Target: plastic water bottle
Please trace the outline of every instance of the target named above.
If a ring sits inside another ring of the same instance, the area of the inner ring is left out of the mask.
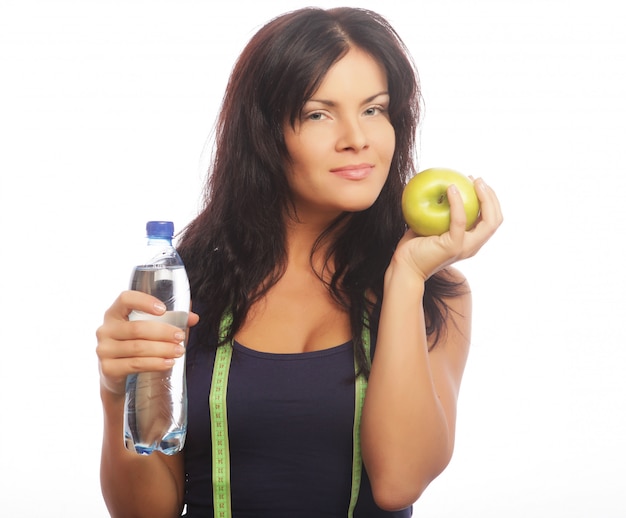
[[[171,369],[159,372],[143,372],[127,376],[126,387],[124,427],[125,443],[127,448],[141,454],[149,454],[156,450],[171,455],[181,450],[184,445],[187,426],[187,400],[184,356],[177,359]],[[148,293],[160,299],[166,306],[167,312],[159,317],[134,310],[129,316],[129,320],[160,320],[186,330],[190,303],[190,288],[184,265],[172,242],[174,227],[173,222],[161,221],[149,221],[146,226],[147,234],[147,246],[145,262],[136,266],[133,271],[129,289]]]

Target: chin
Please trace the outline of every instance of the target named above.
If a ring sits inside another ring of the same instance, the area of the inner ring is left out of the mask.
[[[365,211],[370,208],[373,205],[371,204],[367,205],[359,206],[355,207],[347,208],[343,211],[347,212],[352,213],[357,213]]]
[[[377,198],[369,198],[367,199],[355,200],[349,203],[344,200],[343,207],[344,212],[361,212],[366,210],[370,208],[375,202]]]

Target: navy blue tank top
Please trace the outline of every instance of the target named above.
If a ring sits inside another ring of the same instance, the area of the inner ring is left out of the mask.
[[[346,518],[349,504],[352,475],[352,448],[355,393],[353,347],[350,342],[325,350],[294,354],[279,354],[254,351],[235,341],[228,383],[227,405],[231,466],[231,489],[233,518]],[[188,431],[185,448],[185,499],[188,518],[209,518],[213,516],[211,475],[211,427],[208,402],[215,351],[199,341],[198,333],[192,328],[187,351],[187,378],[189,402]],[[411,508],[395,512],[382,511],[374,503],[367,474],[364,470],[354,518],[404,518],[412,516]],[[372,332],[371,349],[374,353],[376,332]]]

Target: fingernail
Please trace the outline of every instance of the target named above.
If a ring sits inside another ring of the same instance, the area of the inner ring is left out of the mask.
[[[449,187],[451,193],[453,194],[457,194],[458,192],[458,190],[455,184],[451,184]]]
[[[161,313],[166,311],[167,308],[166,307],[163,303],[158,302],[154,304],[154,308]]]
[[[175,355],[178,357],[183,355],[185,351],[185,349],[183,346],[177,345],[174,349]]]
[[[177,340],[181,341],[185,339],[185,333],[181,331],[180,332],[176,332],[174,336]]]

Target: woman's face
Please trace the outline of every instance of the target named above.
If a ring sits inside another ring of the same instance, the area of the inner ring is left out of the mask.
[[[353,48],[330,68],[319,87],[307,102],[294,126],[287,122],[284,126],[285,143],[291,160],[287,173],[299,220],[330,219],[345,211],[361,211],[371,206],[378,196],[387,178],[395,147],[395,133],[388,116],[389,98],[386,73],[383,67],[368,54],[357,48]]]

